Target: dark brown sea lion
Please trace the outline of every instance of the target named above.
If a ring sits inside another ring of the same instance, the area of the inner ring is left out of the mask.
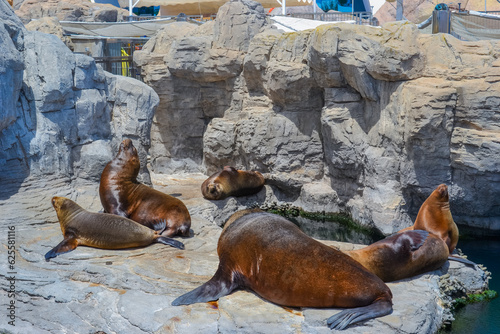
[[[264,299],[280,305],[294,307],[351,308],[334,315],[327,320],[328,326],[333,329],[342,329],[353,323],[386,315],[392,313],[392,293],[385,283],[350,257],[307,236],[293,223],[280,216],[264,212],[253,212],[249,210],[244,214],[236,213],[240,217],[228,220],[233,222],[222,231],[218,244],[219,268],[209,281],[192,291],[179,297],[172,302],[173,306],[213,301],[239,288],[252,290]]]
[[[254,171],[246,171],[238,170],[227,165],[222,171],[215,173],[202,183],[201,190],[204,198],[211,200],[221,200],[231,196],[245,196],[254,194],[260,191],[264,187],[265,180],[261,173]]]
[[[165,220],[168,226],[162,234],[169,236],[179,235],[184,236],[189,236],[189,231],[191,224],[191,219],[188,210],[182,201],[172,196],[168,195],[142,184],[137,181],[137,177],[140,167],[140,163],[137,151],[130,139],[125,139],[120,145],[119,151],[115,158],[107,164],[101,175],[99,193],[102,204],[105,212],[118,215],[129,218],[141,224],[153,228],[154,223]]]
[[[458,228],[454,221],[450,210],[448,188],[445,184],[441,184],[435,189],[422,205],[417,215],[414,225],[400,231],[401,232],[412,230],[425,230],[437,236],[443,240],[448,247],[450,255],[454,250],[458,242],[459,234]]]
[[[420,230],[408,231],[393,235],[360,249],[344,252],[360,263],[371,272],[375,274],[385,282],[389,282],[411,277],[427,272],[435,270],[442,266],[448,258],[449,253],[447,245],[438,237],[426,231]]]
[[[153,243],[161,243],[181,249],[185,249],[183,243],[169,238],[160,236],[161,231],[166,227],[165,221],[155,224],[156,229],[155,231],[129,219],[115,215],[103,213],[92,213],[84,209],[72,200],[62,197],[53,197],[52,204],[57,214],[64,240],[45,255],[47,262],[51,258],[55,257],[60,254],[74,250],[77,246],[81,245],[105,249],[120,249],[147,246]]]

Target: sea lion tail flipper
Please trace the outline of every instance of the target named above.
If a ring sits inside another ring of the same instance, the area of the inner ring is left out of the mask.
[[[185,247],[183,243],[174,239],[166,237],[160,236],[158,236],[155,241],[158,243],[160,243],[174,247],[183,250]]]
[[[199,303],[213,301],[218,300],[219,298],[229,294],[239,286],[229,278],[225,278],[223,274],[220,265],[219,268],[213,277],[209,281],[197,288],[175,299],[171,304],[172,306],[187,305],[195,303]]]
[[[73,236],[66,238],[55,247],[44,255],[47,262],[52,258],[53,258],[61,254],[69,252],[73,250],[78,246],[78,242],[76,238]]]
[[[448,260],[450,260],[462,263],[467,265],[470,266],[475,269],[477,268],[477,264],[467,259],[454,255],[450,255],[449,257],[448,255]]]
[[[327,324],[330,329],[342,330],[351,324],[359,322],[365,320],[383,316],[392,313],[392,304],[390,300],[384,299],[379,299],[367,306],[349,309],[344,310],[334,315],[327,319]]]

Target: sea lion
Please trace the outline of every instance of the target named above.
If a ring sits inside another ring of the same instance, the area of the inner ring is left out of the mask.
[[[454,250],[458,242],[459,234],[458,228],[454,221],[450,210],[448,188],[445,184],[440,184],[423,203],[417,215],[414,225],[400,231],[401,232],[412,230],[425,230],[441,238],[445,242],[448,247],[450,255]]]
[[[188,236],[191,224],[191,219],[188,210],[182,201],[174,197],[161,192],[142,184],[137,181],[137,177],[140,167],[140,163],[137,151],[130,139],[124,139],[120,145],[119,151],[115,158],[106,165],[101,175],[99,191],[101,202],[105,212],[126,217],[148,227],[153,228],[154,223],[165,220],[168,225],[162,235],[171,236],[177,235]]]
[[[411,277],[427,272],[435,270],[442,266],[448,258],[449,252],[446,244],[439,237],[422,230],[416,230],[395,234],[368,246],[357,250],[348,251],[344,252],[360,263],[371,272],[375,274],[385,282],[389,282]]]
[[[176,240],[169,238],[160,236],[161,231],[166,227],[165,221],[159,222],[155,225],[155,231],[129,219],[115,215],[103,213],[92,213],[84,209],[72,200],[62,197],[52,197],[52,204],[57,214],[64,240],[46,254],[44,258],[48,261],[52,258],[60,254],[74,250],[77,246],[81,245],[105,249],[121,249],[145,246],[155,243],[161,243],[184,250],[184,244]]]
[[[179,297],[172,302],[173,306],[214,301],[238,288],[248,289],[253,291],[263,298],[276,304],[293,307],[351,308],[334,315],[327,320],[328,326],[333,329],[343,329],[353,323],[386,315],[392,313],[392,294],[389,288],[382,280],[345,254],[307,236],[293,223],[280,216],[264,212],[252,212],[248,210],[235,219],[229,219],[230,225],[225,227],[219,239],[217,250],[220,262],[217,271],[211,279],[201,286]]]
[[[238,170],[233,167],[225,166],[223,170],[212,175],[202,183],[201,190],[204,198],[211,200],[221,200],[231,196],[245,196],[254,194],[260,191],[264,187],[265,180],[262,174],[256,171],[248,171]]]

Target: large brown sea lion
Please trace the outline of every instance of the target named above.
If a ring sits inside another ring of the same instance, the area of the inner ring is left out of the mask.
[[[118,215],[129,218],[152,229],[154,224],[160,221],[166,221],[167,227],[163,233],[165,236],[173,236],[178,234],[182,236],[189,236],[189,231],[191,224],[191,219],[188,210],[182,201],[172,196],[163,193],[138,182],[137,177],[140,167],[140,163],[137,151],[130,139],[125,139],[120,145],[119,151],[115,158],[107,164],[101,175],[99,191],[100,198],[105,212]]]
[[[219,266],[213,277],[206,283],[190,292],[179,297],[171,303],[175,306],[203,302],[214,301],[238,288],[250,289],[266,300],[280,305],[294,307],[351,308],[334,315],[327,320],[328,326],[333,329],[343,329],[353,323],[386,315],[392,313],[392,293],[382,280],[368,271],[361,265],[348,256],[307,236],[293,223],[280,216],[264,212],[252,212],[248,210],[245,214],[237,213],[238,217],[227,221],[231,224],[225,227],[218,241]]]
[[[57,255],[71,251],[80,245],[106,249],[120,249],[146,246],[153,243],[161,243],[181,249],[185,249],[182,242],[158,235],[166,226],[165,222],[159,222],[155,225],[157,232],[129,219],[115,215],[103,213],[92,213],[84,209],[72,200],[62,197],[53,197],[52,204],[57,214],[64,240],[45,255],[47,261]]]
[[[459,234],[458,228],[454,221],[450,210],[448,188],[445,184],[439,185],[423,203],[417,215],[414,225],[400,231],[401,232],[412,230],[425,230],[437,236],[443,240],[448,247],[450,255],[453,252],[458,242]]]
[[[227,165],[222,171],[215,173],[202,183],[201,190],[204,198],[211,200],[221,200],[231,196],[245,196],[254,194],[260,191],[264,187],[265,180],[262,174],[256,171],[246,171],[238,170]]]
[[[442,266],[448,258],[449,253],[447,245],[438,237],[426,231],[420,230],[408,231],[393,235],[360,249],[344,252],[360,263],[371,272],[375,274],[385,282],[389,282],[411,277],[427,272],[435,270]]]

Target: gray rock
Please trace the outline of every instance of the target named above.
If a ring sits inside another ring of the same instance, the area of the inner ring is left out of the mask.
[[[42,18],[35,20],[30,21],[26,26],[26,29],[33,31],[37,31],[41,32],[55,35],[64,42],[65,45],[72,50],[74,50],[74,46],[71,40],[71,38],[65,35],[64,30],[59,22],[56,18],[52,17],[42,17]]]
[[[230,50],[243,51],[247,50],[251,39],[263,29],[270,27],[270,23],[267,18],[263,7],[258,2],[251,0],[232,0],[231,2],[221,6],[217,14],[217,19],[214,26],[214,43],[215,47]]]
[[[0,107],[2,112],[0,112],[0,133],[10,125],[15,122],[17,114],[16,111],[17,107],[18,95],[22,85],[24,65],[22,52],[24,48],[24,37],[25,30],[17,16],[14,15],[11,7],[4,1],[0,3],[0,21],[4,23],[0,28],[0,46],[2,50],[0,57],[0,73],[2,73],[2,80],[0,80]],[[5,148],[9,147],[6,144]]]

